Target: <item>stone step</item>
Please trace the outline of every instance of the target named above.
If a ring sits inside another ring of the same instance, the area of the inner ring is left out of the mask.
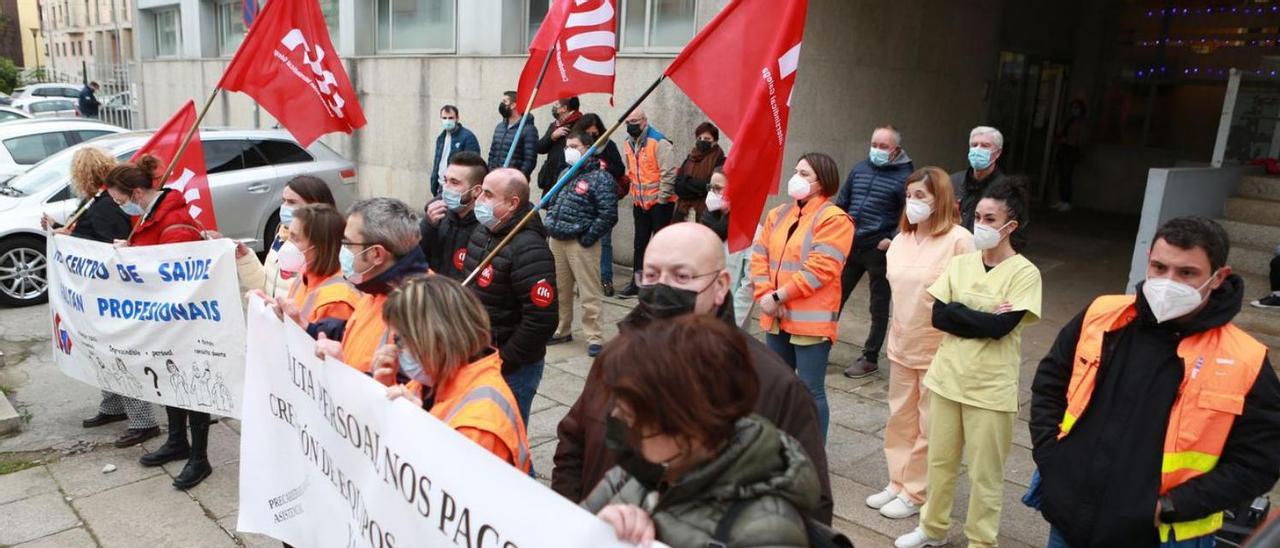
[[[1271,290],[1267,276],[1238,272],[1245,282],[1243,305],[1239,314],[1235,317],[1234,322],[1237,326],[1244,330],[1270,348],[1270,355],[1273,367],[1280,372],[1280,310],[1274,309],[1265,309],[1253,307],[1249,303],[1266,295]]]
[[[10,402],[4,392],[0,390],[0,437],[16,433],[21,429],[22,423],[22,418]]]
[[[1237,195],[1242,198],[1259,199],[1263,200],[1280,201],[1280,176],[1256,175],[1243,176],[1240,186],[1237,188]]]
[[[1245,223],[1272,226],[1280,226],[1280,201],[1237,197],[1228,199],[1225,205],[1225,217],[1230,220]]]
[[[1264,277],[1268,275],[1270,267],[1270,262],[1274,256],[1273,248],[1261,248],[1246,244],[1238,244],[1233,240],[1228,259],[1228,263],[1234,271]]]
[[[1217,220],[1229,234],[1231,246],[1244,245],[1261,249],[1274,249],[1280,245],[1280,226],[1265,225],[1245,223],[1224,219]]]

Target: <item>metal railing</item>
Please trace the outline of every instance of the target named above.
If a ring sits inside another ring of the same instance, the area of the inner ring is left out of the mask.
[[[101,104],[97,118],[111,124],[130,129],[140,129],[142,122],[141,113],[142,107],[135,76],[138,69],[134,64],[95,63],[82,65],[77,71],[71,72],[43,67],[39,69],[28,69],[22,73],[22,85],[41,83],[63,83],[82,87],[88,82],[98,82],[100,87],[95,95]]]

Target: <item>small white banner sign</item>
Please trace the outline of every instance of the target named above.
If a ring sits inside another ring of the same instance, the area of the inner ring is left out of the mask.
[[[244,373],[245,322],[234,258],[235,243],[225,239],[153,246],[117,248],[109,244],[60,235],[47,239],[49,295],[55,362],[67,376],[111,392],[156,403],[225,416],[239,417]]]
[[[297,325],[279,320],[259,298],[249,300],[248,354],[241,445],[238,531],[265,534],[295,546],[352,547],[465,546],[475,548],[591,547],[621,546],[612,528],[448,427],[424,410],[404,400],[387,401],[384,386],[339,361],[316,359],[313,341]]]

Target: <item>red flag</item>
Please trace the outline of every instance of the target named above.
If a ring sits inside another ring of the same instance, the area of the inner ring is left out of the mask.
[[[365,125],[366,121],[344,68],[334,49],[320,8],[316,0],[287,0],[267,2],[250,28],[242,44],[229,64],[217,87],[231,91],[240,91],[249,95],[271,114],[305,147],[323,134],[340,131],[348,134]]]
[[[216,230],[217,226],[212,196],[209,187],[200,135],[197,129],[164,185],[181,193],[187,201],[189,214],[207,230]],[[178,151],[183,139],[196,123],[197,114],[194,102],[190,101],[162,126],[130,159],[135,160],[145,154],[152,154],[160,160],[162,171],[154,175],[160,177]]]
[[[518,110],[522,112],[537,83],[538,74],[551,49],[555,47],[555,55],[539,88],[533,109],[561,99],[589,93],[608,93],[612,97],[615,77],[616,45],[616,0],[554,0],[529,48],[530,56],[521,74],[517,95]]]
[[[808,0],[732,0],[683,50],[665,72],[723,131],[733,138],[733,146],[725,165],[725,172],[729,182],[725,199],[731,205],[729,246],[734,252],[747,247],[754,235],[767,195],[775,191],[786,140],[792,92],[794,87]]]

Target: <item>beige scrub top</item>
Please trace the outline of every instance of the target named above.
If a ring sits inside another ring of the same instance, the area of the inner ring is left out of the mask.
[[[900,232],[893,240],[886,253],[888,278],[891,288],[891,320],[887,343],[887,356],[895,364],[922,371],[929,367],[944,335],[942,331],[933,328],[931,319],[934,297],[928,293],[928,288],[938,279],[953,257],[974,251],[971,232],[958,225],[953,225],[950,231],[939,236],[927,235],[918,241],[915,233]]]
[[[1041,309],[1041,278],[1038,269],[1022,255],[1016,255],[1002,262],[988,272],[984,267],[981,251],[955,257],[942,275],[928,290],[933,297],[944,303],[958,302],[973,310],[990,313],[1004,301],[1011,303],[1013,311],[1026,311],[1021,323],[1001,339],[978,338],[968,339],[946,333],[924,380],[925,386],[942,397],[967,405],[999,412],[1016,412],[1018,408],[1018,391],[1021,333],[1024,327],[1038,321]]]

